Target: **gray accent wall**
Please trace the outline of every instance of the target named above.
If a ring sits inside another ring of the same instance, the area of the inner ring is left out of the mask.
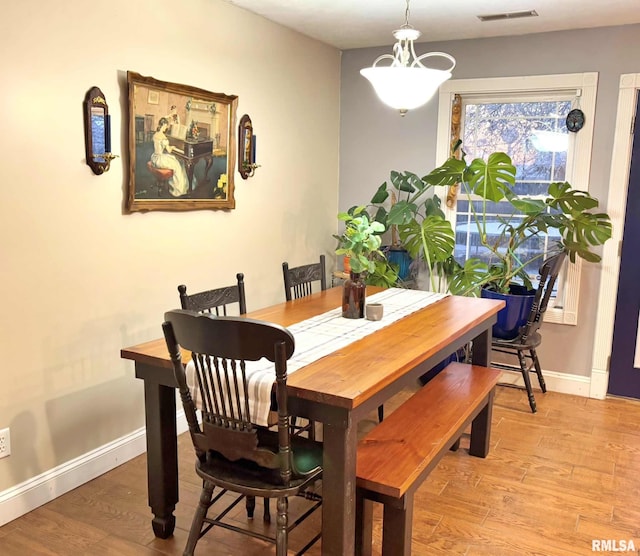
[[[453,72],[453,79],[558,74],[584,72],[599,72],[590,181],[590,190],[606,209],[620,75],[640,72],[640,25],[622,26],[496,38],[417,44],[417,54],[433,51],[447,52],[456,58],[457,65]],[[345,210],[354,205],[366,203],[379,185],[388,178],[391,170],[409,170],[422,175],[441,162],[435,160],[438,101],[436,96],[427,104],[403,117],[379,101],[368,81],[360,75],[359,70],[370,65],[377,56],[392,52],[389,46],[384,48],[358,49],[343,52],[341,75],[341,108],[339,209]],[[544,341],[540,351],[543,369],[585,377],[590,375],[597,309],[596,305],[601,265],[583,264],[579,310],[577,326],[545,324],[542,330]],[[424,36],[428,36],[428,29],[422,29]]]

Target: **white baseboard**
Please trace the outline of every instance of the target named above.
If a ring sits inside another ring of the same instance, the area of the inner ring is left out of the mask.
[[[550,371],[542,371],[548,391],[570,394],[585,397],[590,397],[590,377],[561,373]],[[504,372],[499,383],[506,384],[516,385],[524,388],[524,382],[522,378],[522,372],[515,367],[513,371],[500,369]],[[532,373],[531,379],[534,391],[538,388],[537,377]]]
[[[5,524],[23,515],[85,483],[144,453],[146,449],[145,429],[144,427],[50,470],[0,493],[0,526]],[[181,409],[177,414],[177,434],[185,432],[188,428],[184,413]]]
[[[607,370],[602,370],[594,368],[592,370],[592,375],[590,391],[590,397],[598,399],[605,399],[607,395],[609,378],[609,374]]]

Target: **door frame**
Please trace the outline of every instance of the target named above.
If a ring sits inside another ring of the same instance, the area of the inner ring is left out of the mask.
[[[615,314],[620,265],[619,258],[624,228],[633,139],[632,125],[634,120],[638,95],[640,90],[640,73],[620,75],[619,94],[606,210],[611,218],[613,228],[611,240],[607,241],[603,248],[598,299],[598,315],[595,332],[590,387],[590,398],[604,399],[607,394],[609,378],[609,365],[612,346]]]

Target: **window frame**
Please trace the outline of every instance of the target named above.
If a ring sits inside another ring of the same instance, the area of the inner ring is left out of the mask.
[[[491,78],[453,79],[446,82],[440,87],[436,146],[436,162],[441,165],[450,155],[452,105],[455,94],[461,95],[465,102],[473,101],[521,98],[544,99],[544,94],[555,95],[561,92],[567,92],[579,98],[579,106],[585,115],[585,124],[578,133],[569,133],[570,149],[572,156],[567,157],[566,179],[574,188],[588,191],[594,127],[594,121],[598,76],[597,72],[582,73]],[[545,315],[545,321],[570,325],[577,325],[580,281],[582,260],[578,258],[575,263],[567,265],[559,279],[559,286],[564,292],[564,300],[563,307],[554,307],[552,299]],[[455,228],[456,209],[443,206],[447,218]],[[447,192],[445,187],[439,187],[436,191],[442,199],[446,198]]]

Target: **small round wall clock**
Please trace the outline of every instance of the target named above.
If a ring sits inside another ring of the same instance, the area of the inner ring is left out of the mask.
[[[584,114],[582,110],[576,108],[571,110],[568,114],[566,118],[566,126],[569,132],[577,132],[582,128],[584,124],[585,118]]]

